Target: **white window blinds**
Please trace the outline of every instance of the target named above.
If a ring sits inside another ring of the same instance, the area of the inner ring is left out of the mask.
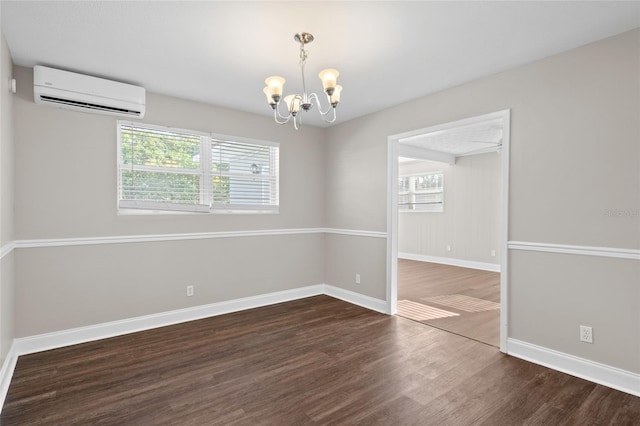
[[[244,211],[273,212],[278,210],[278,172],[279,150],[278,144],[269,142],[230,138],[184,130],[169,129],[158,126],[120,121],[118,125],[119,149],[119,208],[205,212],[216,211]]]
[[[211,145],[212,159],[213,209],[254,209],[258,206],[263,209],[273,209],[278,207],[278,147],[267,145],[214,139]]]

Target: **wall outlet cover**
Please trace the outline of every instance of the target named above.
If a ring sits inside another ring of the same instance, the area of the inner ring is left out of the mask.
[[[593,332],[592,327],[580,325],[580,341],[588,343],[593,343]]]

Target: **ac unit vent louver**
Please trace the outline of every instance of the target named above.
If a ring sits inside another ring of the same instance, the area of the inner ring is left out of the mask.
[[[52,103],[61,104],[69,106],[73,106],[85,109],[90,109],[113,113],[139,117],[139,111],[134,111],[126,109],[120,108],[110,107],[102,105],[93,104],[85,102],[81,102],[46,96],[41,96],[41,100]]]
[[[95,77],[36,65],[34,69],[34,99],[36,103],[81,111],[121,116],[143,118],[145,111],[145,89],[141,87],[110,80]]]

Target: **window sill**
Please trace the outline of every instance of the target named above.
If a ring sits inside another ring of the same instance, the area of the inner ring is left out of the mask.
[[[138,216],[177,215],[225,215],[236,214],[243,215],[250,214],[248,215],[263,214],[279,214],[279,210],[217,210],[209,212],[183,211],[162,210],[144,209],[126,209],[120,208],[116,211],[118,216]]]

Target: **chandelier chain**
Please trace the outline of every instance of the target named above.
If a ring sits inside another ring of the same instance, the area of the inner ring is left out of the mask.
[[[300,59],[299,64],[300,66],[304,66],[306,64],[306,60],[308,56],[308,52],[304,49],[304,44],[301,44],[300,47]]]
[[[307,95],[305,77],[304,69],[306,61],[308,54],[304,47],[304,43],[301,43],[300,46],[300,62],[299,62],[301,70],[302,84],[302,88],[303,90],[301,102],[303,104],[308,104]]]

